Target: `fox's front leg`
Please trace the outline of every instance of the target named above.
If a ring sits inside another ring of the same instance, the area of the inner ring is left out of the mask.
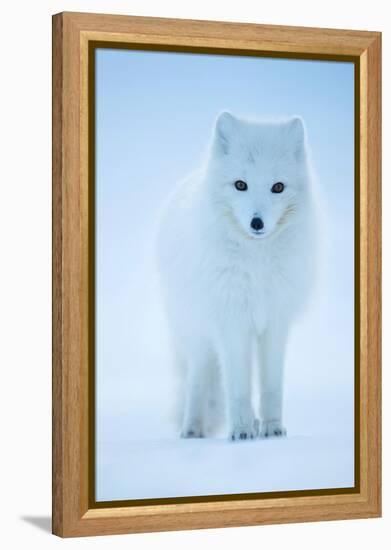
[[[185,438],[200,438],[205,436],[205,406],[206,405],[208,369],[210,367],[211,355],[208,346],[202,341],[195,345],[193,350],[189,355],[186,372],[184,413],[181,436]]]
[[[286,430],[282,423],[283,389],[284,366],[285,352],[288,332],[287,327],[279,323],[275,322],[270,324],[258,342],[261,390],[261,401],[260,405],[262,425],[260,433],[261,437],[280,437],[286,435]]]
[[[227,404],[227,408],[229,427],[229,437],[233,440],[241,440],[252,439],[258,435],[258,422],[254,416],[251,400],[251,339],[249,335],[239,330],[230,331],[226,329],[220,351],[220,358],[222,366]]]

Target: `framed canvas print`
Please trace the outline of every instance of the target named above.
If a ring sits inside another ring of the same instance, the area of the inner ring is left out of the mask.
[[[62,13],[53,17],[53,532],[60,537],[369,517],[381,515],[380,372],[380,220],[381,160],[380,99],[381,35],[376,32],[302,28],[73,13]]]

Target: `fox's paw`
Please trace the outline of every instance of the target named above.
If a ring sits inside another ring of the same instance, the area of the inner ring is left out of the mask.
[[[280,421],[266,421],[262,422],[262,426],[259,435],[261,438],[276,437],[285,437],[287,433],[285,428],[282,425]]]
[[[204,435],[201,430],[197,430],[189,429],[190,430],[182,431],[180,437],[183,438],[188,439],[195,438],[202,438],[205,436]]]
[[[230,434],[230,438],[232,441],[247,440],[256,438],[258,436],[259,426],[259,420],[255,419],[246,424],[239,424],[235,426],[232,430]]]
[[[180,434],[181,438],[203,438],[204,434],[203,430],[201,426],[201,422],[196,421],[198,422],[193,422],[185,423]]]

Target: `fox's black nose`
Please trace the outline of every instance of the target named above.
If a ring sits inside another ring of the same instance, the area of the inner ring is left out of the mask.
[[[257,217],[254,217],[251,222],[251,228],[255,230],[256,231],[260,231],[264,226],[264,224],[261,218]]]

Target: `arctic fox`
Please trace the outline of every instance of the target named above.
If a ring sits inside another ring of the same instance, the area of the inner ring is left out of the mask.
[[[181,437],[202,437],[207,434],[209,405],[218,400],[218,385],[216,381],[221,380],[230,438],[243,440],[256,437],[283,436],[287,433],[282,422],[282,407],[284,356],[290,325],[306,300],[314,274],[314,213],[313,186],[303,121],[300,117],[271,122],[247,121],[224,111],[217,118],[205,165],[175,189],[164,208],[159,223],[157,241],[158,262],[164,302],[177,361],[183,370],[185,382]],[[252,395],[253,381],[253,355],[259,368],[260,398],[259,408],[254,412]]]

